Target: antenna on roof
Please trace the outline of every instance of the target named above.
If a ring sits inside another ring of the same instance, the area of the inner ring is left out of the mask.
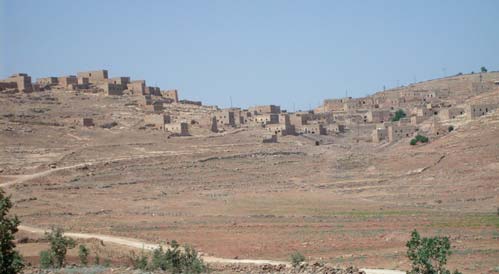
[[[233,107],[232,102],[232,98],[233,97],[229,96],[230,102],[230,107],[232,108]]]

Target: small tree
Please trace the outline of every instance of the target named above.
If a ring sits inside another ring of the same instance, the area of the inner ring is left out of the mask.
[[[454,126],[450,125],[448,128],[448,132],[452,132],[454,130]]]
[[[481,68],[481,72],[484,73],[486,73],[488,70],[487,71],[486,67],[482,66]]]
[[[411,239],[406,243],[407,249],[407,255],[412,264],[411,274],[450,274],[450,271],[445,268],[448,256],[451,255],[451,247],[449,237],[441,237],[421,238],[420,234],[415,229],[411,235]],[[456,269],[455,274],[459,273]]]
[[[0,189],[0,273],[20,273],[24,267],[24,264],[20,255],[15,249],[14,239],[14,235],[18,232],[18,226],[20,222],[17,216],[8,216],[9,212],[13,205],[10,199],[10,196],[5,196],[4,190]]]
[[[88,264],[88,258],[89,252],[88,248],[84,245],[80,245],[79,248],[78,257],[79,255],[80,262],[82,265],[87,266]]]
[[[46,233],[46,237],[50,244],[50,252],[53,259],[53,266],[59,268],[64,266],[67,250],[75,247],[75,243],[73,239],[64,236],[62,228],[53,228],[50,233]]]
[[[392,119],[393,122],[398,121],[403,118],[406,117],[406,113],[401,109],[400,109],[396,111],[394,117]]]
[[[299,252],[297,251],[296,251],[291,254],[291,258],[292,266],[296,267],[297,266],[302,262],[306,261],[305,260],[305,256]]]

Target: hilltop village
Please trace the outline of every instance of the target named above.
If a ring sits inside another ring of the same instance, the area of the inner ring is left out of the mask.
[[[180,88],[151,86],[144,80],[113,76],[106,70],[77,72],[70,76],[33,79],[27,74],[19,73],[0,81],[0,187],[13,197],[14,207],[12,212],[18,216],[24,228],[19,232],[19,249],[29,263],[39,265],[40,251],[49,248],[42,231],[54,225],[61,226],[66,232],[136,239],[140,243],[158,244],[174,240],[194,245],[206,262],[220,264],[218,269],[232,273],[239,269],[227,264],[227,259],[235,263],[250,259],[289,261],[290,253],[296,250],[309,257],[345,267],[354,266],[394,269],[410,269],[406,245],[414,228],[426,235],[450,235],[455,252],[448,264],[470,273],[485,273],[497,266],[497,206],[499,202],[499,145],[499,72],[462,74],[421,82],[373,93],[367,97],[326,99],[321,105],[308,111],[288,112],[277,103],[243,108],[221,108],[185,98]],[[129,261],[129,249],[106,242],[87,240],[93,253],[117,266]],[[78,261],[78,249],[68,252],[71,263]]]
[[[374,95],[360,98],[325,99],[323,105],[309,111],[290,113],[276,105],[253,106],[247,109],[235,108],[221,109],[215,106],[204,106],[202,102],[180,99],[177,89],[164,90],[159,87],[148,86],[145,80],[133,80],[129,77],[109,77],[107,70],[77,72],[77,75],[39,78],[33,83],[29,74],[19,73],[0,81],[0,92],[6,94],[27,93],[49,91],[67,92],[105,95],[112,98],[125,96],[133,99],[134,103],[143,113],[143,123],[142,127],[164,131],[170,136],[186,136],[209,132],[218,133],[240,128],[262,128],[267,132],[261,141],[265,143],[278,142],[279,136],[296,135],[303,135],[315,140],[317,145],[324,141],[320,136],[349,134],[354,142],[392,143],[402,139],[423,135],[432,139],[442,136],[455,129],[464,120],[471,120],[484,115],[498,108],[499,102],[497,96],[491,98],[480,99],[480,95],[499,90],[499,73],[493,72],[461,75],[419,83],[375,93]],[[92,115],[80,117],[78,124],[84,127],[92,127],[96,125]]]

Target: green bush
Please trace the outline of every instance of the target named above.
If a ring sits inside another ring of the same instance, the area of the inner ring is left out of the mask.
[[[63,267],[65,265],[65,261],[67,250],[75,247],[75,243],[73,239],[64,236],[64,232],[63,232],[62,228],[53,228],[50,233],[46,233],[46,238],[50,244],[50,253],[52,257],[53,266],[57,268]]]
[[[393,122],[398,121],[403,118],[406,117],[406,113],[401,109],[400,109],[396,111],[394,117],[392,119]]]
[[[94,265],[100,265],[100,257],[97,253],[94,258]]]
[[[40,252],[40,268],[45,269],[49,268],[53,266],[53,258],[50,252],[46,250]]]
[[[129,259],[131,264],[134,269],[147,270],[148,268],[148,257],[145,253],[143,249],[138,257],[133,251],[130,254]]]
[[[407,249],[407,255],[412,265],[411,274],[450,274],[451,272],[445,268],[447,262],[447,258],[451,255],[451,247],[449,237],[439,237],[421,238],[420,234],[415,229],[411,235],[411,239],[406,243]],[[456,269],[455,274],[459,273]]]
[[[79,255],[80,262],[83,266],[87,266],[88,264],[88,258],[89,252],[88,248],[84,245],[80,245],[79,248],[78,257]]]
[[[24,266],[23,260],[18,251],[15,250],[15,245],[13,241],[15,233],[17,233],[20,222],[16,216],[8,216],[9,212],[13,205],[10,199],[10,196],[5,196],[4,191],[0,188],[0,273],[21,273]]]
[[[184,245],[182,252],[179,244],[174,239],[169,246],[172,246],[165,251],[161,247],[153,251],[152,258],[149,266],[149,270],[155,270],[159,269],[173,273],[203,273],[207,271],[207,267],[204,263],[199,257],[198,252],[192,247],[188,245]]]
[[[415,138],[411,139],[410,143],[411,145],[415,145],[419,142],[423,143],[427,143],[429,140],[426,136],[420,135],[418,134]]]
[[[293,266],[295,267],[299,265],[300,263],[305,261],[305,256],[299,252],[297,251],[295,251],[295,252],[291,254],[291,261]]]
[[[454,127],[452,125],[448,127],[448,132],[452,132],[454,129]]]

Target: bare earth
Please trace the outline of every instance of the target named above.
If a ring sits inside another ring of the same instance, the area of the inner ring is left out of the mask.
[[[204,253],[206,261],[212,258],[267,260],[287,262],[291,252],[298,250],[308,257],[346,266],[408,270],[410,266],[405,254],[405,243],[414,228],[426,235],[451,236],[454,252],[449,261],[450,269],[458,268],[465,273],[486,273],[499,266],[499,143],[499,114],[494,113],[462,125],[446,136],[424,145],[410,146],[407,139],[392,145],[351,142],[352,132],[340,137],[327,137],[330,144],[317,146],[309,139],[298,136],[281,137],[278,144],[262,144],[263,129],[239,130],[225,134],[204,134],[200,136],[166,138],[163,132],[140,128],[142,119],[138,107],[127,105],[129,98],[110,98],[98,95],[76,95],[60,92],[44,92],[34,95],[0,96],[0,187],[5,188],[15,203],[14,213],[20,217],[25,230],[22,235],[37,238],[29,233],[29,227],[44,229],[57,225],[83,239],[85,235],[132,247],[147,248],[173,240],[191,244]],[[118,121],[118,126],[111,129],[72,127],[66,125],[86,112],[98,113],[97,122]],[[23,254],[34,261],[43,243],[18,244]],[[114,250],[120,250],[119,246],[109,245]]]

